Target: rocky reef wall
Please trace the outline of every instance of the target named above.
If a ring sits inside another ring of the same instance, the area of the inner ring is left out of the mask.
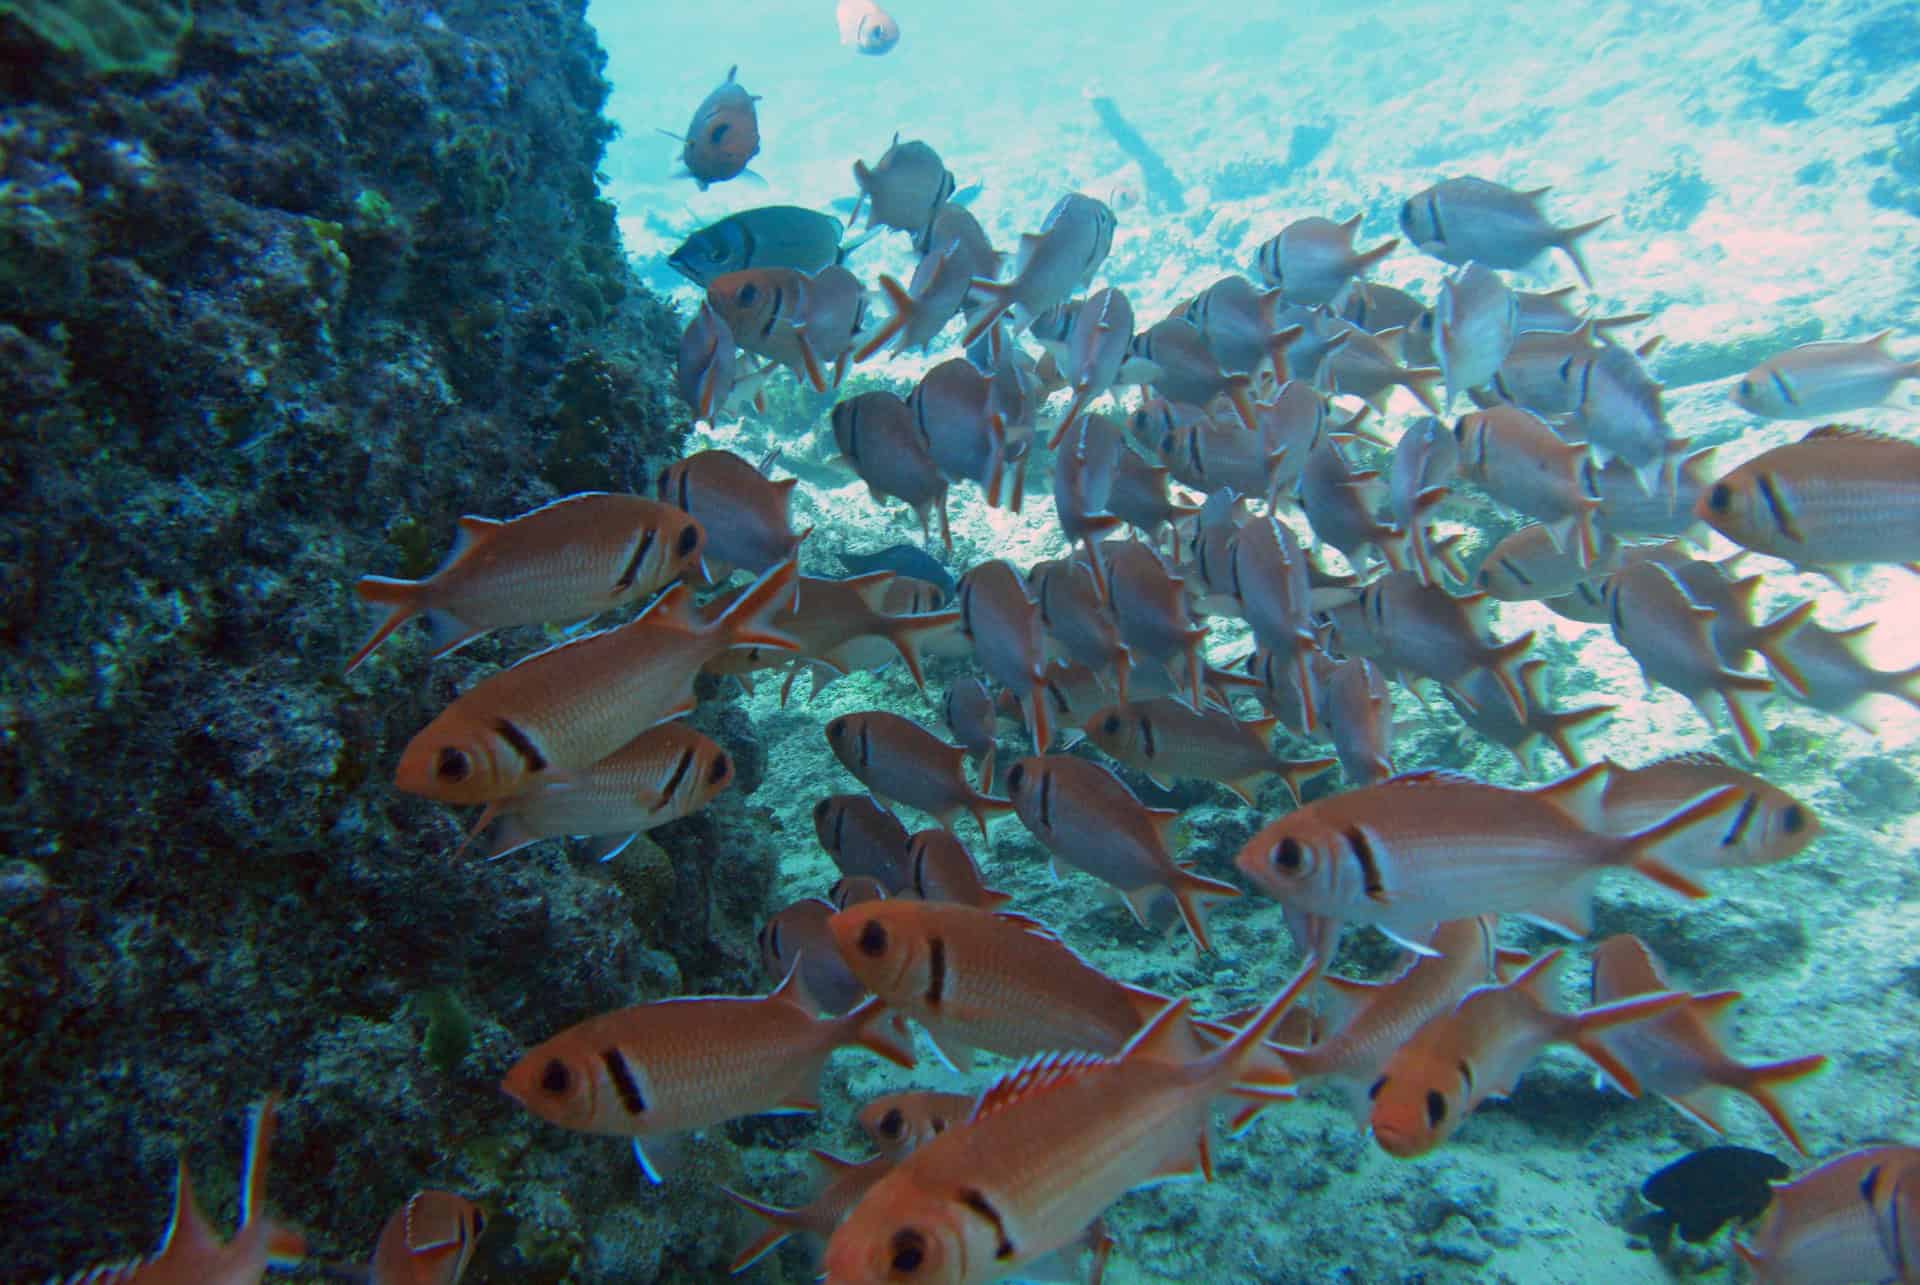
[[[511,515],[573,489],[638,487],[684,437],[684,414],[667,400],[677,320],[633,280],[595,174],[608,137],[604,59],[578,1],[98,0],[80,7],[5,0],[0,23],[0,647],[0,1215],[0,1264],[30,1277],[150,1249],[165,1226],[174,1151],[184,1147],[215,1222],[233,1209],[240,1110],[272,1088],[288,1092],[269,1191],[326,1258],[365,1257],[382,1217],[424,1183],[490,1197],[499,1225],[469,1279],[560,1280],[634,1183],[619,1149],[535,1131],[492,1087],[519,1047],[589,1013],[690,987],[747,988],[750,965],[713,941],[745,942],[766,883],[740,792],[605,869],[581,869],[553,850],[488,867],[449,862],[460,819],[390,790],[398,746],[472,676],[525,651],[529,639],[488,640],[429,670],[410,631],[347,681],[340,668],[364,624],[349,588],[357,573],[421,576],[443,557],[459,513]],[[595,1237],[613,1275],[703,1274],[731,1236],[666,1216]],[[739,712],[708,706],[702,721],[752,763]],[[732,852],[737,875],[710,880],[704,853]]]

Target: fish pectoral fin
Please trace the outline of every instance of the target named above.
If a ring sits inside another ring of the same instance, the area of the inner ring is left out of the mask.
[[[629,833],[597,836],[591,837],[587,844],[587,854],[597,862],[608,862],[625,850],[638,836],[638,831]]]

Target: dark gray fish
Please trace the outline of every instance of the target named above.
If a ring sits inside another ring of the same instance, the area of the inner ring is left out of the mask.
[[[1750,1221],[1764,1212],[1774,1197],[1771,1182],[1787,1178],[1791,1168],[1772,1154],[1738,1146],[1716,1146],[1692,1153],[1652,1174],[1641,1187],[1641,1195],[1657,1209],[1628,1223],[1628,1231],[1647,1236],[1663,1250],[1670,1244],[1672,1232],[1677,1229],[1688,1243],[1704,1243],[1724,1225],[1735,1220]]]
[[[670,266],[697,285],[704,286],[721,274],[753,267],[787,267],[809,275],[841,261],[845,252],[841,244],[842,224],[830,215],[792,205],[775,205],[739,211],[691,234],[667,259]]]
[[[938,586],[942,592],[942,604],[952,595],[955,581],[945,566],[918,545],[900,544],[872,553],[838,552],[837,557],[848,575],[862,575],[877,571],[890,571]]]

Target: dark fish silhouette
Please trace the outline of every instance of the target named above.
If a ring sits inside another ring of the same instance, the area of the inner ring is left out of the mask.
[[[1641,1193],[1657,1210],[1639,1216],[1627,1225],[1630,1232],[1648,1237],[1660,1252],[1668,1249],[1674,1229],[1689,1243],[1704,1243],[1729,1221],[1750,1221],[1763,1213],[1774,1197],[1770,1181],[1787,1178],[1791,1171],[1786,1164],[1771,1154],[1739,1146],[1716,1146],[1697,1151],[1655,1172],[1642,1186]]]
[[[841,551],[837,556],[848,575],[862,575],[877,571],[889,571],[933,584],[941,589],[943,602],[952,595],[955,583],[951,574],[941,562],[916,545],[900,544],[879,551],[865,554]]]

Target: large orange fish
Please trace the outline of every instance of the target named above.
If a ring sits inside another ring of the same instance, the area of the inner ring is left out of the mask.
[[[1821,822],[1809,807],[1784,790],[1707,752],[1687,752],[1667,756],[1633,769],[1608,760],[1608,775],[1600,802],[1599,827],[1613,834],[1626,834],[1654,824],[1712,788],[1733,787],[1740,802],[1725,827],[1703,827],[1689,833],[1690,842],[1669,845],[1665,858],[1684,869],[1697,870],[1768,865],[1793,857],[1821,834]]]
[[[485,856],[492,861],[532,843],[559,836],[591,836],[590,852],[597,860],[610,860],[641,833],[699,811],[733,781],[733,759],[716,742],[679,722],[654,726],[605,759],[565,778],[539,785],[522,794],[489,804],[455,855],[493,826]]]
[[[878,1000],[868,1000],[840,1017],[817,1019],[807,1008],[795,973],[764,997],[686,997],[653,1002],[611,1012],[574,1025],[528,1051],[505,1076],[501,1088],[539,1118],[576,1132],[632,1138],[635,1156],[651,1181],[661,1180],[640,1142],[705,1127],[739,1116],[771,1112],[817,1110],[817,1081],[830,1055],[839,1048],[856,1044],[911,1070],[913,1052],[894,1035]]]
[[[1315,801],[1266,826],[1249,840],[1235,859],[1238,868],[1284,907],[1298,946],[1329,954],[1344,921],[1371,922],[1416,950],[1423,950],[1434,923],[1492,913],[1519,913],[1577,938],[1590,931],[1592,887],[1604,870],[1627,867],[1690,898],[1708,894],[1668,861],[1670,853],[1694,841],[1694,827],[1719,825],[1741,805],[1739,789],[1714,788],[1667,818],[1627,835],[1608,835],[1595,829],[1607,769],[1598,764],[1544,786],[1525,791],[1486,784],[1449,771],[1417,772]]]
[[[648,728],[689,711],[694,705],[693,682],[701,667],[723,651],[740,646],[796,647],[794,640],[769,628],[768,619],[790,595],[797,564],[791,559],[767,572],[720,617],[708,623],[697,620],[686,585],[674,586],[632,622],[547,649],[481,681],[458,698],[407,744],[395,775],[398,789],[449,803],[493,803],[592,766]]]
[[[345,671],[351,673],[403,623],[418,614],[429,623],[431,655],[436,659],[491,631],[513,626],[581,621],[625,603],[642,601],[699,565],[705,538],[699,521],[669,505],[627,494],[589,492],[568,496],[507,521],[462,516],[454,551],[433,575],[417,582],[370,575],[355,583],[356,594],[367,603],[388,608],[388,615],[349,660]]]
[[[736,82],[737,66],[730,67],[725,80],[704,98],[694,114],[684,137],[665,131],[660,132],[683,142],[681,175],[692,178],[702,192],[715,183],[726,181],[746,172],[748,164],[761,148],[755,103],[759,96],[750,94]]]
[[[1536,959],[1510,982],[1478,986],[1445,1012],[1427,1021],[1395,1052],[1368,1092],[1372,1102],[1369,1121],[1376,1142],[1389,1154],[1402,1159],[1423,1155],[1443,1143],[1470,1113],[1487,1099],[1509,1095],[1528,1066],[1549,1043],[1569,1043],[1602,1067],[1628,1094],[1638,1094],[1636,1079],[1596,1038],[1599,1032],[1649,1020],[1684,1005],[1690,997],[1679,991],[1635,997],[1570,1014],[1557,1011],[1550,1002],[1555,968],[1564,952],[1556,949]]]
[[[1021,1267],[1072,1242],[1116,1200],[1135,1187],[1166,1178],[1213,1172],[1210,1118],[1214,1101],[1229,1095],[1259,1101],[1285,1100],[1293,1091],[1284,1071],[1256,1067],[1265,1039],[1318,971],[1311,964],[1230,1041],[1204,1053],[1188,1020],[1190,1000],[1172,1002],[1112,1060],[1073,1054],[1038,1060],[1007,1076],[982,1095],[969,1121],[920,1146],[872,1189],[830,1239],[824,1260],[827,1285],[894,1283],[972,1285],[1019,1273]]]
[[[244,1168],[240,1185],[239,1226],[232,1240],[222,1243],[200,1209],[183,1155],[177,1165],[174,1212],[161,1247],[147,1258],[99,1267],[69,1279],[84,1285],[259,1285],[270,1265],[294,1266],[304,1259],[306,1251],[302,1237],[271,1219],[264,1211],[267,1160],[273,1136],[278,1095],[269,1095],[250,1116]]]
[[[1724,1133],[1718,1103],[1727,1091],[1745,1094],[1769,1116],[1795,1149],[1806,1155],[1806,1146],[1772,1089],[1816,1073],[1828,1063],[1823,1054],[1764,1064],[1744,1064],[1733,1059],[1723,1049],[1716,1029],[1719,1017],[1742,996],[1735,990],[1692,995],[1686,1004],[1644,1022],[1593,1036],[1636,1076],[1641,1089],[1659,1094],[1715,1133]],[[1647,945],[1631,934],[1617,934],[1596,945],[1591,956],[1591,999],[1595,1005],[1607,1005],[1630,997],[1673,990]]]
[[[1920,1282],[1920,1148],[1905,1146],[1872,1146],[1845,1153],[1774,1189],[1772,1201],[1751,1239],[1733,1245],[1756,1285],[1857,1285],[1858,1281],[1910,1285]]]
[[[1242,895],[1234,886],[1201,876],[1174,862],[1168,850],[1168,832],[1179,812],[1149,808],[1109,769],[1073,755],[1057,754],[1022,758],[1008,771],[1007,788],[1022,821],[1055,858],[1096,877],[1118,892],[1142,926],[1160,927],[1164,899],[1170,898],[1199,948],[1211,951],[1205,920],[1214,904]]]
[[[1800,441],[1764,452],[1721,477],[1699,499],[1694,513],[1733,542],[1808,569],[1831,571],[1862,564],[1900,563],[1920,571],[1920,444],[1852,426],[1829,425],[1814,429]]]
[[[988,819],[1012,810],[1011,802],[977,792],[965,778],[965,747],[948,744],[915,723],[888,710],[870,710],[839,716],[824,728],[828,744],[844,767],[878,796],[919,809],[950,830],[957,814],[964,810],[974,818],[985,838]]]
[[[854,1163],[818,1149],[808,1151],[818,1168],[822,1180],[812,1198],[803,1206],[786,1208],[759,1201],[724,1186],[720,1190],[736,1204],[768,1223],[766,1229],[735,1256],[728,1270],[737,1276],[796,1233],[823,1242],[871,1187],[893,1167],[894,1159],[885,1154]]]
[[[388,1219],[382,1230],[369,1268],[369,1285],[456,1285],[470,1264],[487,1221],[481,1207],[461,1196],[446,1191],[426,1190],[416,1193]]]

